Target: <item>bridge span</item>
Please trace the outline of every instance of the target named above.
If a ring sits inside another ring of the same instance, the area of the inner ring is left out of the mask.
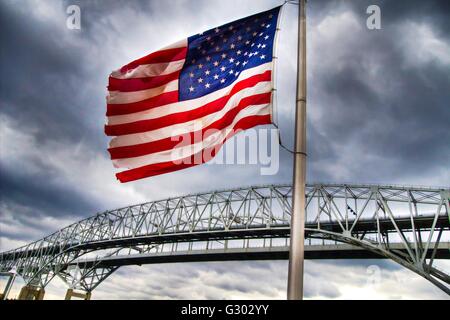
[[[90,298],[92,291],[103,281],[121,266],[158,263],[207,261],[288,259],[292,189],[290,185],[268,185],[208,192],[155,201],[104,212],[73,224],[37,241],[16,249],[0,253],[0,273],[11,275],[12,270],[27,282],[18,298],[43,298],[46,285],[56,276],[62,279],[69,287],[66,298],[75,297]],[[311,259],[355,259],[384,258],[391,259],[428,280],[450,295],[450,270],[439,270],[435,265],[436,259],[450,259],[450,233],[449,202],[450,188],[434,188],[378,185],[310,184],[307,188],[305,257]]]

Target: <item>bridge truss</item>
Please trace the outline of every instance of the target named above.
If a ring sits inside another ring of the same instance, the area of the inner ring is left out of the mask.
[[[0,272],[16,271],[25,281],[28,286],[43,288],[56,276],[64,280],[72,290],[82,290],[90,294],[103,281],[121,266],[174,262],[264,259],[284,259],[288,258],[292,191],[291,185],[270,185],[209,192],[183,196],[140,204],[101,213],[68,226],[40,240],[10,251],[0,253]],[[311,259],[373,258],[389,258],[425,278],[450,295],[450,281],[449,270],[439,270],[435,265],[435,259],[450,259],[449,188],[432,188],[374,185],[312,184],[307,186],[306,226],[305,255]]]

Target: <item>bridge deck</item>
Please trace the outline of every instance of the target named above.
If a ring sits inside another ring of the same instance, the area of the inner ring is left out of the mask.
[[[254,238],[289,237],[291,227],[287,224],[279,224],[277,225],[252,225],[246,229],[244,225],[240,228],[233,227],[229,229],[203,230],[199,229],[194,232],[184,232],[164,234],[158,234],[158,233],[139,236],[110,239],[104,239],[97,241],[93,241],[81,244],[72,243],[67,245],[67,248],[58,246],[57,250],[67,250],[67,252],[78,250],[99,250],[155,243],[168,243],[184,241],[197,241],[233,239]],[[365,233],[369,234],[378,232],[376,220],[360,220],[353,230],[354,233]],[[415,218],[415,227],[426,230],[432,227],[434,215],[424,215]],[[395,226],[389,218],[384,218],[379,220],[379,224],[380,232],[396,232]],[[320,222],[320,229],[337,233],[342,232],[342,228],[338,222]],[[26,256],[31,257],[38,255],[44,255],[48,252],[53,255],[55,247],[49,247],[28,251]],[[411,222],[410,218],[396,218],[395,222],[400,229],[404,232],[411,228]],[[448,217],[442,215],[437,219],[436,228],[450,228],[450,223]],[[306,237],[310,236],[312,232],[307,229],[317,229],[318,225],[317,222],[307,222],[305,226],[306,228]],[[0,255],[3,260],[14,259],[13,255],[18,253],[5,252]],[[350,226],[355,220],[348,220]]]
[[[173,251],[125,255],[105,257],[100,260],[96,259],[82,259],[71,263],[68,265],[79,265],[85,268],[89,268],[95,265],[98,268],[113,267],[131,265],[136,265],[168,263],[218,261],[259,260],[281,260],[288,259],[289,251],[289,246],[274,246],[271,247],[235,248],[221,249],[193,250]],[[327,244],[323,245],[309,245],[305,246],[305,259],[381,259],[386,258],[375,253],[362,248],[347,244]],[[450,259],[450,242],[440,242],[435,253],[435,259]],[[397,250],[406,253],[404,245],[400,243],[390,245],[390,250]]]

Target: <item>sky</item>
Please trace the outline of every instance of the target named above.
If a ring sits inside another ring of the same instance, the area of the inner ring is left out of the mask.
[[[284,3],[276,0],[212,0],[92,1],[26,0],[22,1],[4,0],[0,2],[0,98],[0,251],[8,250],[38,239],[80,219],[108,209],[195,192],[260,184],[290,183],[292,175],[292,155],[280,150],[280,170],[276,175],[262,176],[257,165],[204,165],[173,173],[126,184],[119,184],[107,152],[108,139],[104,134],[106,85],[110,72],[133,60],[186,37]],[[450,5],[449,1],[311,0],[308,4],[307,40],[308,82],[307,140],[308,148],[307,181],[365,183],[438,186],[450,186],[450,107]],[[287,261],[171,264],[120,268],[94,291],[93,299],[213,298],[218,299],[265,298],[284,299],[286,289]],[[425,280],[392,262],[381,260],[354,260],[350,261],[307,261],[305,269],[305,297],[316,299],[408,299],[444,299],[448,297]],[[276,116],[284,143],[292,147],[295,107],[297,5],[287,4],[284,9],[278,41]],[[373,3],[381,7],[381,30],[368,30],[366,8]],[[81,10],[81,30],[73,30],[66,28],[67,6],[77,4]],[[61,281],[55,280],[47,287],[46,298],[62,299],[66,288]],[[374,272],[380,276],[376,283],[370,280]],[[14,290],[21,288],[19,280]]]

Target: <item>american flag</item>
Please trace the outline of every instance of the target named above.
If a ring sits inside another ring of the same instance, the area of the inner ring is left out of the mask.
[[[209,161],[220,149],[226,140],[238,132],[259,125],[271,123],[271,106],[273,83],[273,60],[274,42],[281,6],[238,20],[193,36],[134,61],[113,72],[109,78],[105,132],[108,136],[112,136],[108,150],[115,167],[129,169],[115,174],[122,183],[183,169]]]

